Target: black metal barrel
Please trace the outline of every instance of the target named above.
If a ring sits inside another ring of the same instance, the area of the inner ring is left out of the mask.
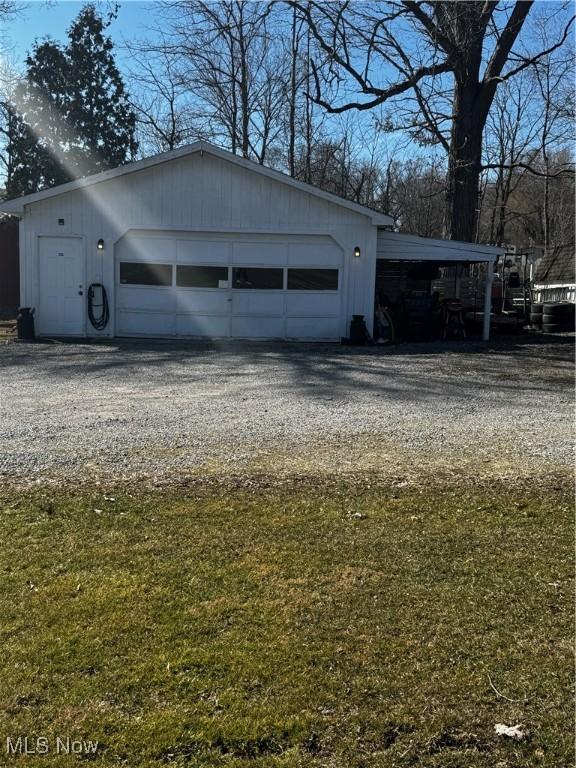
[[[27,307],[22,307],[18,309],[17,322],[17,336],[19,340],[31,341],[35,339],[34,314],[34,309]]]

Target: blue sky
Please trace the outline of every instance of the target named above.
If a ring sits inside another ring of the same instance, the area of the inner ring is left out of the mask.
[[[3,31],[4,43],[21,64],[32,47],[35,40],[49,36],[59,41],[66,40],[66,31],[85,3],[74,0],[47,3],[42,0],[34,0],[22,4],[22,13],[9,23]],[[147,27],[151,24],[153,15],[150,11],[152,3],[135,0],[124,0],[120,5],[117,19],[113,23],[108,32],[118,45],[115,55],[121,66],[123,54],[120,47],[123,38],[139,37],[147,34]],[[107,2],[96,3],[104,14],[111,4]]]
[[[24,0],[21,4],[21,13],[0,30],[0,44],[8,48],[4,51],[20,71],[24,71],[24,60],[36,40],[40,40],[48,36],[60,42],[66,42],[68,29],[84,4],[86,0]],[[151,30],[157,18],[158,3],[153,0],[122,0],[119,4],[118,15],[107,32],[115,42],[115,57],[120,69],[126,75],[129,57],[122,44],[124,40],[135,40],[154,36]],[[413,142],[405,143],[402,135],[397,134],[399,143],[392,137],[385,136],[381,139],[395,148],[402,158],[410,146],[410,156],[442,154],[441,150],[416,146]],[[560,20],[565,22],[573,11],[573,4],[569,2],[565,8],[556,0],[540,0],[536,4],[532,16],[536,17],[538,10],[559,10]],[[345,115],[343,119],[349,118],[357,124],[371,126],[372,117],[379,112],[365,112]],[[100,12],[104,15],[114,6],[113,0],[95,0]],[[523,36],[525,45],[530,49],[530,36],[528,28]],[[130,91],[130,77],[125,77],[126,83]]]

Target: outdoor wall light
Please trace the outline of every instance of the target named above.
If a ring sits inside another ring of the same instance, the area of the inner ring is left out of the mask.
[[[97,242],[97,249],[99,250],[103,250],[104,248],[104,241],[101,237]]]
[[[356,246],[354,249],[354,257],[359,258],[361,255],[361,250],[359,246]]]

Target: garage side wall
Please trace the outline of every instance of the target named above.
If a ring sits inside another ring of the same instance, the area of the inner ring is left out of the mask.
[[[36,307],[40,294],[38,259],[38,238],[42,236],[82,237],[86,269],[86,283],[103,283],[109,296],[111,316],[107,329],[98,333],[86,322],[86,336],[112,336],[115,328],[115,277],[114,255],[115,245],[127,232],[142,230],[164,230],[168,232],[191,232],[329,236],[342,250],[344,256],[342,269],[343,311],[340,323],[342,335],[347,335],[352,314],[365,314],[370,329],[372,325],[377,228],[368,217],[207,153],[197,153],[27,206],[21,225],[21,304]],[[104,241],[104,250],[98,250],[96,244],[101,237]],[[354,258],[355,247],[360,248],[361,258]]]

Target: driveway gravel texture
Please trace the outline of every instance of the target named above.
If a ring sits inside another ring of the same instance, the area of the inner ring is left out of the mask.
[[[124,341],[105,343],[6,343],[0,347],[0,476],[5,483],[24,484],[134,481],[159,485],[179,478],[258,477],[280,478],[324,473],[335,477],[370,471],[401,485],[424,477],[513,478],[571,472],[573,457],[573,338],[518,337],[487,344],[466,342],[357,348],[334,345],[251,343],[176,343]]]

